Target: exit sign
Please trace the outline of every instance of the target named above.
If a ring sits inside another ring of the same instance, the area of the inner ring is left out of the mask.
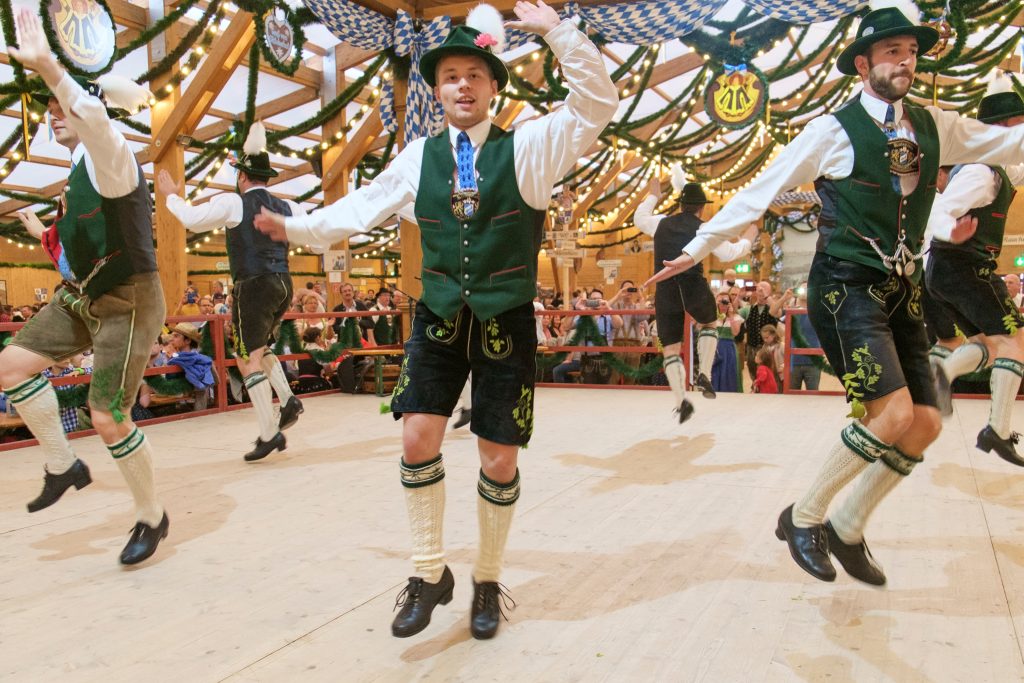
[[[745,262],[736,265],[734,269],[737,274],[746,274],[750,272],[750,264]]]
[[[1016,257],[1014,261],[1014,265],[1019,268],[1024,268],[1024,254],[1021,254]]]

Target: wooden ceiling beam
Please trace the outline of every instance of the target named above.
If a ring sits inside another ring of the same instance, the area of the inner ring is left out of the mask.
[[[224,32],[218,37],[202,65],[161,128],[155,132],[150,155],[154,162],[159,161],[175,144],[175,138],[182,132],[191,133],[209,109],[255,40],[255,29],[253,23],[253,15],[247,12],[239,11]]]
[[[621,158],[616,160],[609,169],[602,174],[597,180],[589,184],[586,195],[578,201],[568,225],[574,226],[604,193],[608,187],[629,164],[633,162],[637,152],[630,150],[623,154]]]
[[[350,169],[366,154],[383,129],[379,108],[373,108],[364,118],[358,129],[351,135],[341,152],[330,166],[323,169],[322,184],[325,189],[336,182],[345,182]]]

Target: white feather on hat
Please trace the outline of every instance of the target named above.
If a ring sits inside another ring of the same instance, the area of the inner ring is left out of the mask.
[[[94,81],[101,89],[103,98],[107,105],[114,109],[122,109],[134,113],[138,111],[148,104],[153,95],[151,91],[128,78],[113,74],[105,74]]]
[[[908,19],[915,24],[920,24],[921,13],[916,3],[911,0],[870,0],[869,7],[871,11],[888,8],[896,8]]]
[[[477,30],[494,38],[497,44],[492,49],[493,53],[497,55],[505,51],[507,42],[503,17],[496,8],[485,3],[481,3],[472,9],[468,15],[465,24],[469,27]]]
[[[671,181],[673,189],[678,193],[682,192],[684,185],[685,187],[686,181],[685,172],[680,164],[676,164],[671,167]]]
[[[993,73],[993,76],[986,89],[985,96],[1013,91],[1013,85],[1009,76],[1001,70],[996,69]]]
[[[261,153],[266,150],[267,140],[266,131],[264,126],[260,120],[253,123],[248,132],[247,137],[243,145],[243,152],[247,155],[253,155]]]

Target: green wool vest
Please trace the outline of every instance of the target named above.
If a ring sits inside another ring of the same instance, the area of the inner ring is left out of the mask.
[[[389,316],[381,315],[378,319],[373,328],[375,342],[379,345],[389,345],[395,343],[397,335],[395,332],[394,326],[389,320]]]
[[[453,213],[451,202],[456,164],[452,151],[448,129],[426,141],[415,210],[421,232],[423,303],[438,316],[451,321],[465,304],[479,320],[486,320],[517,306],[532,301],[536,294],[536,272],[545,212],[531,208],[519,194],[514,165],[514,134],[493,125],[476,161],[480,202],[474,218],[461,222]]]
[[[69,177],[63,215],[55,222],[61,244],[75,277],[85,294],[94,299],[125,280],[132,274],[157,271],[152,231],[152,208],[147,184],[139,167],[139,184],[134,191],[123,197],[112,199],[102,197],[91,184],[84,161],[77,164]]]
[[[950,245],[954,247],[967,248],[972,252],[991,259],[998,258],[1001,251],[1008,211],[1014,199],[1016,191],[1003,168],[991,166],[991,170],[999,176],[1001,182],[999,190],[993,202],[986,206],[971,210],[969,214],[978,219],[978,226],[974,236],[963,245]],[[956,167],[951,174],[950,180],[952,180],[960,167]]]
[[[920,176],[914,192],[904,197],[892,187],[886,136],[860,104],[856,99],[834,113],[853,145],[854,166],[850,176],[840,180],[820,178],[814,183],[823,207],[819,220],[819,237],[817,249],[837,258],[856,262],[887,272],[889,269],[866,239],[873,239],[880,250],[889,257],[895,252],[901,227],[906,233],[904,243],[916,256],[921,250],[924,233],[936,191],[936,180],[939,164],[939,144],[935,122],[925,109],[904,104],[904,114],[910,119],[919,148]],[[912,280],[919,281],[923,269],[918,261]]]

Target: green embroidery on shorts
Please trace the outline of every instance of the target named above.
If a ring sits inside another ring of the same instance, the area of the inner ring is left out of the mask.
[[[521,388],[521,394],[515,407],[512,412],[513,419],[520,430],[520,433],[527,442],[532,435],[533,427],[533,389],[524,385]]]
[[[409,378],[407,369],[408,361],[408,356],[405,356],[402,362],[399,376],[392,394],[392,401],[398,397],[405,390],[409,383]]]
[[[1003,323],[1008,335],[1014,335],[1019,328],[1019,316],[1011,313],[1003,317]],[[1012,305],[1012,302],[1008,302]]]
[[[879,303],[885,305],[886,299],[898,292],[901,286],[898,278],[894,276],[890,275],[884,282],[869,286],[868,291],[869,295]]]
[[[492,318],[486,321],[481,323],[483,334],[483,350],[486,356],[494,360],[501,360],[509,356],[512,351],[512,341],[510,335],[503,335],[502,330],[496,319]]]
[[[457,314],[454,321],[448,320],[444,320],[427,326],[426,335],[433,340],[447,345],[452,343],[456,339],[460,320],[462,315],[461,309]]]
[[[241,359],[246,361],[249,359],[249,355],[243,340],[238,326],[233,324],[232,323],[233,340],[233,344],[236,355],[240,357]]]
[[[863,398],[866,391],[873,391],[882,374],[882,367],[868,349],[867,344],[852,351],[851,356],[852,365],[856,366],[856,370],[843,375],[842,380],[848,396],[858,404],[857,399]]]
[[[915,320],[923,320],[923,311],[921,302],[922,290],[921,286],[915,286],[911,285],[911,295],[907,303],[907,308],[909,316]]]
[[[831,306],[835,306],[836,304],[839,292],[835,289],[824,294],[823,297]]]

